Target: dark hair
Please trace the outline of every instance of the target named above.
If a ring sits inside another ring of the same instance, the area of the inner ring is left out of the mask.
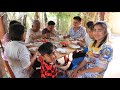
[[[16,23],[22,24],[21,23],[15,20],[11,20],[13,21],[10,21],[9,26]]]
[[[55,22],[53,21],[49,21],[48,24],[48,26],[53,25],[55,25]]]
[[[86,24],[86,25],[89,29],[93,30],[94,22],[92,21],[88,21]]]
[[[13,24],[9,27],[10,31],[9,32],[9,36],[10,40],[15,41],[21,41],[22,39],[22,35],[23,35],[25,30],[24,26],[18,23],[14,23],[16,24]]]
[[[39,48],[38,50],[39,52],[42,56],[46,54],[50,55],[53,51],[54,49],[54,45],[50,42],[46,42],[48,43],[43,43]]]
[[[75,16],[73,19],[77,20],[81,22],[81,20],[80,16]]]
[[[102,41],[101,40],[99,47],[98,45],[98,49],[102,44],[106,42],[108,36],[107,27],[107,26],[105,22],[98,22],[96,23],[95,23],[93,27],[97,26],[95,25],[100,25],[102,27],[106,29],[106,33],[107,33]],[[95,40],[92,46],[94,46],[94,48],[97,42],[96,40]]]

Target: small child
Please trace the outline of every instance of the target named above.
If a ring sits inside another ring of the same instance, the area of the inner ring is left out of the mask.
[[[58,71],[55,63],[56,61],[55,49],[52,43],[48,42],[43,44],[39,47],[39,49],[38,50],[41,55],[39,58],[39,59],[41,63],[41,78],[57,78],[58,76]]]

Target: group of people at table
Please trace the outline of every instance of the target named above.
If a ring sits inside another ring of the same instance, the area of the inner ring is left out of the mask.
[[[69,39],[73,41],[77,41],[77,45],[78,45],[84,49],[82,51],[78,49],[73,52],[72,53],[72,61],[69,57],[65,56],[64,57],[65,63],[64,65],[60,65],[56,57],[56,48],[52,42],[50,41],[50,37],[57,37],[59,32],[54,29],[55,25],[55,21],[49,21],[47,27],[41,31],[40,28],[40,21],[38,20],[34,20],[32,24],[32,28],[28,30],[27,31],[25,35],[25,29],[23,25],[19,22],[15,20],[11,21],[9,25],[9,29],[8,33],[5,34],[2,41],[4,48],[4,54],[3,56],[4,60],[7,60],[16,78],[34,78],[34,73],[36,70],[36,66],[37,64],[40,68],[39,73],[37,73],[40,78],[101,78],[105,75],[104,74],[107,69],[109,63],[112,59],[113,54],[113,50],[108,40],[109,33],[108,32],[108,28],[107,24],[103,21],[99,21],[95,23],[91,21],[87,22],[86,26],[88,26],[86,28],[81,25],[81,19],[78,15],[73,18],[73,27],[69,30],[69,35],[61,37],[65,40]],[[33,47],[25,45],[28,44],[36,42],[38,40],[48,40],[39,46],[35,52],[31,53],[28,48]],[[70,62],[70,66],[65,70],[61,68],[64,67]],[[68,45],[64,45],[62,46],[67,46],[71,43],[66,44]]]

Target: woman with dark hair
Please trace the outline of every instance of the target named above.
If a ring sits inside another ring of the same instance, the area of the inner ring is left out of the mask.
[[[10,29],[9,34],[10,40],[5,47],[5,51],[4,54],[6,54],[8,59],[7,60],[16,78],[29,78],[33,71],[32,66],[33,65],[35,61],[37,56],[37,51],[33,56],[32,58],[31,55],[27,48],[24,44],[23,39],[24,41],[24,33],[25,29],[23,25],[16,23],[12,25],[11,25],[9,29]]]
[[[75,78],[101,78],[103,77],[105,72],[107,68],[109,63],[112,59],[113,54],[113,50],[109,43],[107,42],[108,40],[107,41],[108,34],[108,30],[107,32],[108,27],[105,22],[101,21],[97,22],[96,22],[94,26],[93,32],[94,40],[95,38],[94,42],[89,45],[89,49],[87,54],[83,61],[80,64],[77,69],[76,68],[73,72],[73,74],[72,71],[68,74],[70,75]],[[72,73],[72,76],[71,74]]]
[[[9,29],[8,31],[4,36],[2,40],[3,46],[4,46],[10,41],[9,36]],[[14,24],[17,23],[21,24],[21,23],[15,20],[13,20],[9,23],[9,27]]]

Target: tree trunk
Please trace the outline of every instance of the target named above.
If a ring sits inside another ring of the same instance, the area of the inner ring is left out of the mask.
[[[7,12],[3,17],[3,19],[4,31],[6,34],[8,31],[8,23],[7,16]]]
[[[44,14],[45,26],[46,26],[48,18],[47,19],[47,15],[45,11]]]
[[[3,15],[2,17],[0,13],[0,41],[2,39],[5,33],[3,21]]]
[[[24,15],[23,20],[22,22],[25,28],[25,31],[27,31],[26,21],[27,17],[27,15]]]
[[[34,19],[37,20],[39,19],[39,12],[35,12],[35,16]]]
[[[59,30],[59,18],[57,14],[57,30]]]
[[[100,21],[104,21],[105,12],[100,12]]]

